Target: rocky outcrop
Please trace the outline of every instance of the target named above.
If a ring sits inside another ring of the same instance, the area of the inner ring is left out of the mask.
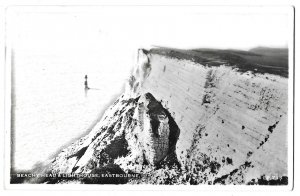
[[[125,91],[105,113],[100,121],[89,134],[62,151],[53,161],[50,167],[49,173],[100,173],[107,172],[141,174],[140,178],[130,179],[118,183],[182,184],[250,184],[263,176],[273,176],[286,179],[287,173],[287,79],[278,75],[247,72],[241,72],[236,68],[224,65],[218,66],[203,65],[184,58],[176,58],[154,51],[139,50],[138,61],[129,80]],[[106,183],[102,181],[93,181],[79,180],[84,183]]]
[[[150,93],[147,93],[143,96],[142,96],[138,106],[139,119],[140,125],[140,129],[139,138],[143,149],[145,153],[145,158],[152,164],[158,163],[168,155],[171,149],[175,150],[174,149],[179,133],[179,129],[168,112],[162,106]]]
[[[123,95],[107,110],[101,120],[88,135],[77,141],[67,148],[62,151],[53,161],[50,168],[51,173],[55,174],[70,173],[80,174],[95,173],[95,171],[107,171],[104,169],[108,167],[119,168],[113,171],[136,173],[141,173],[143,165],[156,166],[175,150],[176,143],[179,133],[179,129],[169,113],[153,96],[150,92],[135,98],[125,99]],[[83,182],[88,181],[87,179],[83,179]]]

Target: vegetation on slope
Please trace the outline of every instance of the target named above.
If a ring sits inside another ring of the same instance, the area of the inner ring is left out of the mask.
[[[196,49],[186,50],[169,48],[159,47],[150,50],[150,53],[157,54],[179,59],[184,59],[188,60],[207,66],[217,66],[226,64],[227,65],[238,69],[239,71],[244,72],[250,71],[254,73],[267,73],[272,74],[279,75],[283,77],[288,77],[288,49],[270,48],[260,47],[252,49],[248,51],[234,50],[206,49]]]

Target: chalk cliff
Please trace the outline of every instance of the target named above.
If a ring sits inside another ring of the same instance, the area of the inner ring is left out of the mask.
[[[275,176],[274,183],[286,184],[288,171],[287,160],[287,109],[288,91],[287,78],[273,73],[261,73],[259,69],[242,71],[238,67],[229,65],[222,61],[218,60],[219,64],[211,66],[209,62],[202,64],[193,57],[187,58],[173,56],[161,49],[145,50],[141,48],[138,52],[138,60],[128,81],[125,92],[107,109],[102,118],[96,125],[89,134],[75,142],[58,154],[51,164],[49,172],[54,174],[65,173],[99,173],[140,174],[140,178],[112,179],[76,179],[82,183],[125,183],[138,184],[142,183],[159,184],[256,184]],[[64,183],[67,179],[61,179],[53,183]]]

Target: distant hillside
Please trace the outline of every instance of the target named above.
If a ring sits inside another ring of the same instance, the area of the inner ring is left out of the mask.
[[[252,49],[248,51],[234,50],[205,49],[197,49],[187,50],[159,47],[159,48],[150,49],[150,53],[165,55],[173,58],[184,59],[190,60],[197,63],[208,66],[218,66],[224,64],[237,68],[242,72],[251,71],[254,73],[267,73],[288,77],[288,49],[279,48],[277,49],[260,47]]]
[[[288,55],[288,49],[286,48],[275,48],[261,47],[257,47],[255,48],[249,50],[249,51],[257,54],[269,56],[277,56],[286,57],[287,59]]]

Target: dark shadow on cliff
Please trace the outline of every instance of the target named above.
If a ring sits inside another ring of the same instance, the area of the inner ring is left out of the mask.
[[[158,129],[160,121],[157,118],[162,110],[164,114],[165,113],[168,118],[169,131],[169,148],[167,156],[161,161],[160,162],[156,164],[157,168],[160,168],[164,166],[169,166],[171,167],[175,165],[179,168],[180,168],[180,164],[178,160],[177,161],[176,148],[176,144],[178,140],[180,134],[180,130],[177,124],[169,111],[163,107],[161,103],[155,99],[155,97],[150,93],[146,93],[145,95],[150,101],[149,105],[148,105],[150,120],[150,122],[154,135],[158,136]]]

